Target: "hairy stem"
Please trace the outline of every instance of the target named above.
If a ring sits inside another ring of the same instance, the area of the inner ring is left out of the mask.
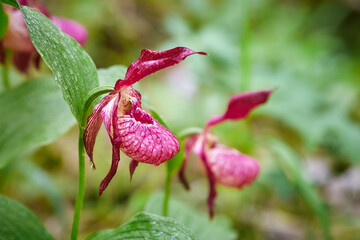
[[[78,186],[78,191],[76,201],[75,210],[73,219],[73,223],[71,236],[71,240],[76,240],[77,238],[79,226],[80,214],[82,208],[85,190],[85,158],[84,145],[83,138],[84,128],[81,126],[79,126],[79,131],[78,152],[79,169]]]
[[[71,237],[71,240],[76,240],[78,235],[80,216],[81,211],[83,203],[85,190],[85,151],[83,137],[87,121],[87,113],[89,108],[94,100],[101,95],[107,93],[115,91],[113,88],[105,86],[96,88],[90,92],[86,98],[86,101],[84,105],[84,114],[81,125],[79,125],[78,153],[79,172],[78,181],[78,190],[75,207]]]

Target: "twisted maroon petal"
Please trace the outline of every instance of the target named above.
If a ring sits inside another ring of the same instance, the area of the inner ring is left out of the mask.
[[[3,44],[0,40],[0,64],[4,64],[5,62],[5,50],[3,46]]]
[[[128,69],[124,80],[118,81],[115,86],[115,90],[119,90],[123,86],[129,86],[133,84],[143,78],[155,72],[178,63],[185,59],[188,55],[197,54],[207,55],[203,52],[194,52],[193,50],[183,47],[177,47],[172,49],[164,51],[153,51],[146,49],[142,50],[141,54],[138,60],[137,60],[130,65]]]
[[[207,154],[208,163],[215,177],[217,183],[230,187],[240,188],[251,183],[255,180],[258,175],[259,171],[259,165],[256,160],[247,155],[243,154],[236,150],[224,146],[218,145],[218,146],[208,151]]]
[[[87,125],[84,134],[84,145],[87,153],[90,158],[93,168],[95,168],[95,165],[93,161],[93,149],[95,142],[95,140],[102,123],[101,112],[104,107],[115,97],[115,93],[110,93],[110,94],[104,97],[94,108],[92,113],[88,118]]]
[[[28,68],[29,70],[32,55],[31,53],[23,52],[14,52],[14,54],[12,58],[12,60],[17,69],[23,73],[28,73]]]
[[[79,23],[75,21],[68,19],[54,16],[50,18],[53,23],[58,27],[65,33],[75,39],[79,44],[83,46],[86,42],[88,38],[88,33],[85,27]]]
[[[200,157],[205,167],[208,179],[209,187],[209,193],[207,201],[208,208],[209,210],[209,214],[210,218],[213,218],[214,214],[214,202],[217,194],[215,186],[216,182],[215,176],[208,162],[207,156],[205,150],[206,139],[204,136],[202,139],[200,135],[200,140],[199,138],[200,144]],[[203,133],[205,137],[208,133],[206,131]]]
[[[272,90],[266,90],[262,91],[252,92],[247,92],[235,95],[231,98],[228,104],[228,108],[224,114],[219,116],[214,116],[207,122],[207,127],[209,127],[222,122],[226,120],[239,120],[247,117],[251,110],[264,103],[265,103],[272,92]]]
[[[173,135],[171,131],[167,129],[149,114],[139,107],[137,107],[131,112],[133,112],[132,116],[128,115],[119,116],[116,127],[117,133],[114,142],[120,145],[120,149],[128,156],[132,158],[133,160],[144,163],[152,164],[156,166],[164,162],[169,160],[177,154],[180,146],[177,138]]]
[[[129,163],[130,178],[130,182],[132,179],[132,177],[136,168],[137,168],[139,162],[135,160],[131,160],[130,165]]]
[[[182,183],[186,190],[189,190],[190,188],[189,184],[185,176],[185,169],[191,152],[199,136],[200,135],[192,135],[187,141],[185,145],[184,158],[182,165],[178,173],[178,176],[181,183]]]
[[[108,173],[105,178],[104,178],[100,184],[99,192],[99,196],[101,196],[101,195],[106,188],[113,177],[116,173],[119,161],[120,161],[120,155],[119,146],[115,144],[112,148],[113,149],[112,158],[112,162],[111,167]]]

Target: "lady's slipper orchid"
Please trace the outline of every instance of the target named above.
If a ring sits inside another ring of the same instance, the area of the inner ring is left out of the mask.
[[[230,187],[241,188],[252,183],[256,178],[259,172],[259,165],[256,160],[234,149],[218,144],[216,137],[209,131],[210,127],[227,120],[238,120],[246,118],[252,109],[266,102],[272,91],[266,89],[265,91],[249,92],[235,95],[230,99],[227,110],[223,115],[217,116],[213,116],[206,125],[202,133],[189,137],[185,146],[185,158],[182,167],[179,172],[179,177],[185,188],[189,189],[189,186],[185,178],[184,173],[188,158],[192,150],[201,160],[205,167],[209,183],[208,205],[211,218],[213,215],[213,207],[216,194],[215,183]]]
[[[100,184],[99,195],[101,195],[115,174],[117,170],[118,163],[120,159],[119,149],[132,159],[130,163],[130,174],[132,175],[139,162],[157,165],[169,160],[177,154],[179,150],[179,143],[177,138],[167,129],[149,114],[142,109],[141,104],[141,94],[131,86],[136,82],[150,74],[180,62],[190,55],[195,54],[206,54],[202,52],[195,52],[187,48],[179,47],[165,51],[153,51],[145,49],[141,52],[140,58],[131,64],[127,70],[124,80],[119,79],[115,85],[115,93],[111,93],[106,96],[95,106],[91,115],[89,116],[87,126],[84,135],[84,142],[86,151],[93,166],[93,149],[96,136],[103,121],[110,138],[113,148],[112,164],[109,172]]]
[[[14,53],[12,59],[15,66],[23,73],[27,73],[30,64],[32,61],[37,69],[39,67],[40,59],[40,55],[36,51],[31,41],[24,19],[20,10],[14,7],[7,5],[3,5],[9,19],[9,25],[8,30],[4,37],[0,43],[0,48],[5,48],[11,49]],[[39,11],[51,19],[55,25],[59,27],[62,31],[75,39],[79,44],[84,45],[86,42],[88,34],[85,28],[80,24],[74,21],[50,15],[45,6],[41,3],[35,0],[21,0],[18,2],[22,5],[31,7]],[[0,58],[0,63],[3,63],[4,57]],[[0,53],[5,51],[0,49]]]

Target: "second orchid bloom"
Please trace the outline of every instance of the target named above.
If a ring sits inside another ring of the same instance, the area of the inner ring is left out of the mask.
[[[173,158],[179,152],[179,143],[177,138],[167,129],[149,114],[142,109],[141,104],[141,94],[131,86],[136,82],[148,75],[167,67],[171,66],[180,62],[190,55],[195,54],[206,54],[202,52],[195,52],[190,49],[182,47],[178,47],[165,51],[153,51],[145,49],[141,52],[140,58],[131,64],[127,70],[124,80],[119,79],[116,83],[114,90],[117,92],[109,94],[105,97],[95,106],[91,115],[89,116],[87,126],[84,135],[84,142],[86,151],[93,164],[93,149],[96,136],[103,121],[113,147],[112,165],[107,175],[100,184],[99,195],[101,195],[115,174],[117,169],[120,158],[119,150],[123,151],[126,155],[132,159],[130,163],[130,173],[132,174],[139,162],[144,163],[152,164],[156,166]]]
[[[200,158],[205,168],[209,184],[209,188],[208,205],[210,217],[213,217],[214,212],[213,210],[216,193],[215,185],[218,184],[239,189],[246,185],[250,184],[257,178],[259,171],[259,165],[256,160],[234,149],[219,144],[215,136],[209,131],[211,127],[227,120],[238,120],[246,118],[251,111],[258,106],[265,103],[271,94],[272,90],[249,92],[235,95],[230,99],[226,112],[222,115],[214,116],[208,121],[201,134],[195,134],[188,138],[185,148],[185,158],[182,167],[179,172],[179,178],[188,190],[189,186],[185,178],[184,172],[191,150]]]

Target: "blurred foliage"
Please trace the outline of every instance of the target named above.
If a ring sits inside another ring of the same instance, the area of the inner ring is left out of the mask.
[[[286,1],[264,0],[196,0],[161,1],[157,0],[102,0],[44,0],[52,13],[79,21],[89,29],[89,41],[85,48],[98,68],[108,68],[106,72],[99,70],[99,77],[110,85],[125,74],[125,67],[112,65],[128,65],[138,57],[141,49],[147,48],[160,50],[180,45],[209,53],[207,57],[195,56],[161,74],[155,74],[144,79],[137,87],[173,130],[178,132],[189,127],[202,127],[212,115],[221,113],[230,96],[244,90],[276,89],[269,102],[254,112],[247,121],[226,123],[213,129],[220,142],[258,158],[262,169],[259,178],[252,186],[241,191],[221,187],[216,202],[216,213],[228,216],[239,239],[322,239],[331,238],[356,240],[360,234],[359,206],[360,186],[359,170],[360,154],[360,75],[358,63],[360,51],[360,9],[358,1],[346,0]],[[77,130],[73,130],[52,144],[41,148],[32,157],[37,172],[41,167],[57,189],[54,194],[45,189],[50,186],[40,186],[29,193],[29,187],[20,187],[24,178],[18,176],[24,166],[20,161],[0,171],[1,193],[21,201],[35,211],[50,232],[58,239],[67,239],[76,191],[77,166],[76,157]],[[98,185],[108,170],[111,158],[111,147],[105,133],[102,129],[95,146],[96,172],[87,171],[87,186],[81,230],[83,237],[103,228],[116,228],[145,206],[153,191],[164,188],[165,166],[156,168],[140,164],[130,185],[127,165],[129,160],[122,154],[118,174],[105,194],[99,199],[97,195]],[[193,190],[186,194],[174,179],[172,193],[205,213],[206,183],[204,173],[198,171],[192,155],[188,174]],[[27,77],[19,74],[12,67],[10,73],[13,85],[18,85]],[[65,222],[58,221],[56,215],[59,206],[63,207]],[[31,77],[48,74],[49,70],[43,65],[40,73],[30,72]],[[277,145],[268,141],[269,137],[276,140]]]
[[[216,217],[212,221],[208,218],[207,214],[198,212],[190,206],[187,205],[176,199],[172,198],[169,204],[169,216],[175,219],[191,229],[195,236],[200,240],[217,240],[215,239],[231,240],[236,239],[236,233],[231,228],[229,219],[225,217]],[[157,214],[161,214],[164,194],[160,193],[154,193],[149,200],[145,208],[146,211]]]

